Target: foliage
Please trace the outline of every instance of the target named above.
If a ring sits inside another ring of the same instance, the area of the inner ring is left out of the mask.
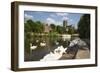
[[[30,41],[31,36],[30,33],[26,33],[24,35],[26,36],[24,37],[25,43],[25,50],[28,54],[30,51],[30,43],[29,45]]]
[[[64,31],[62,26],[59,26],[58,24],[56,31],[61,34],[63,34],[63,30]]]
[[[24,31],[25,31],[24,35],[25,45],[25,50],[28,54],[30,51],[30,44],[29,44],[31,41],[32,36],[31,35],[35,33],[41,33],[44,29],[43,24],[40,22],[39,21],[35,22],[31,20],[27,20],[27,21],[24,26]]]
[[[40,33],[44,30],[43,25],[40,21],[35,22],[31,20],[28,20],[25,24],[25,32],[31,32]]]
[[[50,26],[53,32],[57,31],[56,30],[56,25],[54,24],[50,24]]]
[[[90,38],[90,15],[88,14],[84,14],[81,18],[78,24],[78,31],[81,39],[82,38]]]
[[[73,27],[71,27],[70,29],[69,27],[68,34],[72,34],[76,33],[76,29]]]

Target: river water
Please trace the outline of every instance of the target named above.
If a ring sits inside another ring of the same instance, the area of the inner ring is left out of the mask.
[[[63,48],[68,47],[70,41],[69,37],[68,40],[66,37],[66,39],[60,36],[35,36],[37,37],[32,37],[31,40],[32,45],[37,46],[37,48],[36,48],[33,50],[32,51],[29,47],[30,51],[28,54],[25,50],[24,62],[25,61],[38,61],[44,57],[44,56],[50,52],[53,52],[55,48],[56,49],[58,46],[62,46],[65,47]],[[45,45],[42,45],[41,47],[40,43],[45,43]],[[30,43],[29,42],[29,44],[30,44]]]

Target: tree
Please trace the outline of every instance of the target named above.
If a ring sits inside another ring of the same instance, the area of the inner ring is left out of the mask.
[[[25,46],[24,44],[25,48],[25,52],[30,53],[30,43],[29,45],[31,37],[30,31],[31,32],[32,32],[33,26],[33,21],[31,20],[27,20],[25,24],[24,22],[24,28],[25,34],[24,32],[24,37],[25,43],[24,41]]]
[[[78,31],[81,39],[82,38],[90,38],[90,14],[84,14],[81,18],[78,24]]]
[[[63,32],[63,27],[58,25],[56,30],[59,34],[63,34],[64,30]]]
[[[68,30],[68,34],[74,34],[75,32],[75,28],[71,26],[70,26]]]
[[[24,42],[25,46],[24,44],[25,48],[25,50],[28,54],[30,51],[30,44],[28,44],[32,41],[30,40],[34,37],[30,34],[35,33],[39,33],[43,32],[43,28],[44,30],[43,25],[40,21],[35,22],[31,20],[27,20],[25,24],[24,22],[24,32],[25,30],[24,36],[25,44]]]
[[[35,22],[36,24],[37,25],[33,27],[37,29],[35,30],[39,33],[42,33],[44,31],[44,27],[42,23],[39,21]]]
[[[53,32],[56,31],[56,25],[54,24],[50,24],[50,26]]]
[[[30,32],[39,33],[43,32],[44,28],[43,29],[43,24],[39,21],[33,22],[35,21],[30,20],[26,20],[28,21],[25,23],[25,32]]]
[[[24,28],[25,32],[32,32],[33,22],[32,20],[27,20],[27,21],[24,25],[24,27],[25,29]]]

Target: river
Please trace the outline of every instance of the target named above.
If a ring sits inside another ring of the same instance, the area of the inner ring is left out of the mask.
[[[61,46],[65,47],[63,48],[68,47],[70,40],[71,39],[66,37],[68,36],[65,36],[65,38],[61,36],[36,36],[31,38],[31,42],[33,46],[38,46],[33,50],[32,51],[29,47],[30,51],[30,53],[25,52],[24,60],[27,61],[38,61],[44,57],[44,56],[50,52],[53,52],[55,48],[59,47],[57,46]],[[44,44],[46,45],[41,45]],[[30,44],[30,43],[29,42],[29,44]]]

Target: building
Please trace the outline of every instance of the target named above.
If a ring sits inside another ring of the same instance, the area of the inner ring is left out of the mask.
[[[68,23],[67,20],[63,20],[63,27],[66,28]]]
[[[63,24],[64,32],[68,32],[69,28],[68,30],[68,21],[67,20],[63,20]]]
[[[44,27],[44,31],[45,33],[49,33],[52,29],[51,28],[48,24],[45,24]]]

